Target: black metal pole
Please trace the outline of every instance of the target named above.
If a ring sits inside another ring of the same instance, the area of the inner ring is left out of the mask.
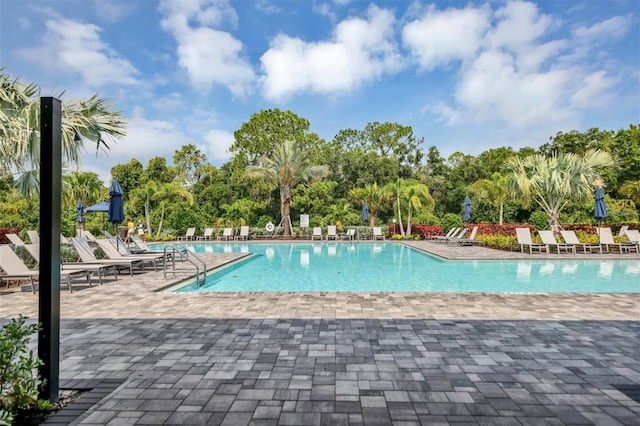
[[[61,101],[52,97],[41,97],[40,160],[40,240],[39,297],[39,321],[42,327],[38,335],[38,355],[43,363],[39,369],[40,377],[45,381],[40,390],[40,398],[56,403],[59,397],[59,352],[60,330],[60,262],[61,182]]]

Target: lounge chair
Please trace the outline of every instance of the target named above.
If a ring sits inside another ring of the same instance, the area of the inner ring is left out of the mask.
[[[228,227],[223,229],[223,233],[220,235],[219,235],[217,239],[219,240],[223,240],[228,241],[232,239],[233,239],[234,232],[233,234],[233,228]]]
[[[67,263],[61,263],[61,272],[80,272],[85,271],[89,274],[96,272],[98,276],[100,285],[104,284],[102,278],[103,278],[105,270],[112,269],[115,280],[117,280],[117,270],[115,265],[82,264],[74,263],[69,264]],[[40,244],[27,244],[25,247],[33,259],[39,264],[40,260]],[[90,288],[91,286],[90,274],[88,280]]]
[[[98,259],[89,245],[86,239],[82,238],[71,238],[71,241],[82,261],[82,264],[95,264],[115,266],[120,266],[129,268],[130,276],[133,276],[133,265],[142,266],[142,261],[138,260],[131,260],[120,259],[116,260],[110,259]]]
[[[639,251],[640,249],[640,231],[636,230],[631,230],[627,229],[626,231],[625,229],[625,233],[630,242],[635,243],[638,248]]]
[[[355,235],[355,228],[351,228],[347,230],[347,232],[341,235],[341,239],[352,240],[354,239]]]
[[[327,240],[332,239],[337,240],[338,236],[337,231],[337,227],[334,225],[329,225],[327,228],[327,234],[326,236]]]
[[[10,247],[9,245],[0,245],[0,267],[4,270],[6,274],[0,276],[0,282],[3,280],[7,280],[7,288],[10,280],[29,280],[32,291],[35,294],[35,281],[39,281],[39,270],[30,270]],[[71,275],[86,275],[88,282],[90,279],[87,271],[61,271],[60,278],[66,280],[69,291],[72,292],[71,279]]]
[[[475,243],[484,245],[485,243],[484,241],[476,239],[476,235],[478,230],[478,226],[474,226],[470,234],[466,239],[465,237],[449,240],[456,243],[461,246],[467,246],[467,245],[471,246]]]
[[[448,243],[449,242],[455,242],[465,238],[464,236],[467,232],[467,228],[462,227],[464,228],[458,228],[458,232],[457,233],[453,233],[451,236],[447,237],[442,237],[437,239],[436,242]]]
[[[606,227],[604,228],[599,228],[599,240],[601,247],[604,246],[608,252],[610,251],[609,247],[612,246],[617,248],[620,253],[635,251],[638,253],[638,245],[633,242],[628,241],[624,242],[616,243],[614,240],[611,230],[611,228]]]
[[[6,237],[10,242],[12,244],[15,246],[23,246],[27,244],[16,234],[12,233],[8,233],[4,235],[6,236]]]
[[[446,239],[453,236],[455,232],[456,233],[459,232],[460,227],[454,227],[450,229],[449,230],[446,235],[436,235],[430,236],[426,239],[431,240]]]
[[[382,228],[380,227],[374,227],[372,228],[373,236],[373,240],[385,240],[386,237],[385,236],[382,232]]]
[[[547,252],[550,253],[554,247],[557,254],[564,250],[567,254],[570,251],[575,254],[576,253],[576,249],[575,245],[568,243],[561,243],[557,242],[556,238],[551,230],[542,230],[537,232],[540,236],[543,244],[547,246]]]
[[[628,225],[622,225],[619,230],[618,235],[619,237],[623,237],[626,235],[626,231],[630,228],[629,227]]]
[[[87,241],[92,242],[96,242],[97,240],[97,239],[91,232],[87,230],[83,230],[82,233],[82,237],[80,238],[85,238]]]
[[[115,245],[114,245],[109,241],[105,239],[97,240],[98,246],[102,249],[109,259],[116,260],[124,260],[128,261],[133,260],[141,261],[141,265],[143,268],[145,264],[149,263],[153,265],[155,271],[157,272],[158,261],[162,259],[164,255],[158,255],[148,256],[143,254],[139,255],[124,255],[119,252]]]
[[[560,232],[562,236],[565,241],[565,243],[573,245],[577,250],[581,249],[585,253],[592,253],[594,249],[595,249],[601,252],[601,246],[598,244],[592,244],[584,243],[580,242],[577,236],[573,230],[564,230]]]
[[[188,228],[185,234],[186,235],[178,236],[178,241],[182,240],[189,241],[194,239],[195,233],[195,227],[192,227]]]
[[[249,239],[249,226],[241,226],[240,229],[240,233],[234,238],[237,240],[245,240],[245,241]]]
[[[60,237],[60,243],[64,245],[70,245],[71,243],[61,232]]]
[[[531,233],[529,228],[516,228],[517,241],[520,246],[522,254],[524,252],[524,248],[526,245],[529,249],[529,253],[532,254],[535,250],[542,254],[542,250],[548,253],[546,244],[538,244],[532,242]]]
[[[213,236],[214,228],[206,228],[202,236],[198,236],[197,239],[198,240],[211,240]]]
[[[313,232],[311,238],[313,240],[315,240],[317,238],[321,240],[323,239],[322,230],[322,228],[320,227],[315,227],[313,228]]]
[[[40,242],[40,238],[38,232],[34,230],[28,230],[27,233],[32,244],[39,244]]]

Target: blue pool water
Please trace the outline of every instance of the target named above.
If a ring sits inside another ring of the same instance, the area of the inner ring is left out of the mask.
[[[590,293],[640,293],[640,259],[594,261],[590,260],[460,261],[444,261],[397,243],[326,243],[271,244],[267,243],[249,244],[238,243],[222,244],[192,244],[188,247],[195,252],[249,252],[257,255],[214,273],[208,273],[206,285],[197,288],[193,283],[180,288],[175,292],[452,292],[553,293],[577,292]]]

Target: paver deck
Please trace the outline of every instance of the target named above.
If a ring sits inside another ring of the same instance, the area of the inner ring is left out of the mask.
[[[96,424],[473,424],[556,425],[565,424],[640,425],[640,401],[632,399],[640,392],[640,294],[553,294],[283,293],[169,294],[154,291],[166,285],[161,272],[147,272],[95,287],[61,293],[61,385],[69,387],[93,387],[101,384],[104,391],[71,414],[74,405],[52,417],[49,423]],[[21,314],[37,318],[37,296],[25,291],[0,292],[0,322]],[[416,242],[410,243],[446,258],[511,258],[523,255],[474,247],[459,247]],[[230,255],[206,254],[209,266],[226,262]],[[635,255],[606,255],[602,258],[638,259]]]

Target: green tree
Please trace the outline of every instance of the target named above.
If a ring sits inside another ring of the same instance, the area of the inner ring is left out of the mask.
[[[110,171],[111,175],[114,179],[117,179],[123,191],[124,198],[128,199],[132,191],[139,186],[144,170],[142,163],[134,158],[125,164],[118,164],[112,167]]]
[[[384,187],[379,187],[375,182],[374,184],[365,186],[364,188],[356,188],[351,190],[350,194],[353,199],[360,203],[367,203],[369,208],[369,226],[375,226],[377,212],[381,209],[389,205],[389,204],[393,199],[393,192]]]
[[[165,203],[178,203],[181,201],[187,201],[191,207],[194,203],[193,195],[180,184],[175,182],[170,183],[166,183],[161,185],[152,197],[153,201],[159,201],[161,210],[158,228],[157,231],[156,236],[160,236],[162,230],[165,211]]]
[[[435,205],[435,201],[429,192],[428,188],[425,184],[412,180],[404,180],[400,179],[397,184],[397,210],[398,222],[400,226],[401,235],[411,235],[411,229],[413,212],[422,208],[424,203],[426,203],[428,211],[433,211]],[[403,210],[407,216],[406,232],[403,224],[402,215]]]
[[[147,167],[144,171],[142,180],[147,181],[152,180],[158,183],[168,183],[174,180],[177,175],[177,171],[172,167],[168,166],[164,157],[154,157],[149,160]]]
[[[504,210],[504,204],[510,198],[509,181],[509,175],[502,175],[498,172],[495,172],[492,176],[491,180],[487,179],[482,179],[478,180],[471,185],[469,189],[472,194],[488,200],[493,206],[499,210],[499,224],[503,224]]]
[[[192,185],[199,181],[202,176],[202,168],[206,160],[205,156],[194,144],[188,144],[175,151],[173,159],[176,170],[178,174],[177,179],[188,189],[190,189]]]
[[[593,188],[601,183],[601,179],[598,173],[599,168],[613,165],[613,160],[610,154],[601,150],[589,150],[583,155],[562,152],[546,157],[537,153],[525,158],[513,157],[508,160],[506,166],[513,175],[509,181],[509,187],[513,196],[522,200],[525,207],[532,202],[538,205],[546,214],[549,227],[556,233],[559,228],[559,214],[569,201],[584,202],[593,196]]]
[[[129,198],[131,203],[135,206],[143,206],[146,224],[147,231],[149,234],[153,234],[151,223],[151,203],[159,189],[158,184],[153,180],[149,180],[144,184],[135,188],[131,193]]]
[[[303,151],[301,146],[290,140],[288,140],[276,146],[271,157],[261,157],[257,162],[261,165],[253,166],[248,166],[246,170],[247,174],[252,177],[261,177],[278,183],[280,188],[280,209],[281,219],[284,223],[284,236],[287,237],[291,236],[290,220],[290,208],[293,196],[293,187],[300,182],[305,182],[310,179],[325,177],[328,173],[328,168],[325,166],[315,166],[311,165],[308,155]]]
[[[78,199],[82,200],[85,206],[94,204],[104,198],[107,194],[107,189],[96,173],[92,172],[85,172],[73,171],[69,174],[63,176],[63,199],[66,204],[71,204],[75,207]]]
[[[12,174],[19,176],[14,182],[22,196],[28,196],[39,189],[40,139],[40,89],[36,84],[26,83],[19,79],[12,79],[5,71],[5,67],[0,69],[0,175]],[[105,137],[114,140],[125,136],[125,122],[120,111],[111,111],[113,105],[96,94],[88,99],[70,100],[62,104],[62,159],[65,166],[80,163],[80,155],[84,148],[85,140],[96,144],[96,149],[108,150],[109,146]],[[57,93],[55,97],[62,98],[63,93]]]
[[[635,207],[640,207],[640,180],[636,180],[634,181],[627,181],[622,184],[619,189],[619,193],[623,195],[633,202],[637,206]]]

